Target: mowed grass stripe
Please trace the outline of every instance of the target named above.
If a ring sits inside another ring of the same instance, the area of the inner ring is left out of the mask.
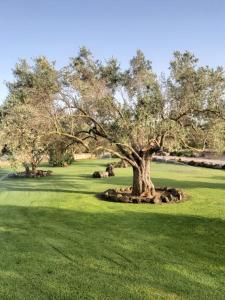
[[[152,177],[156,186],[169,186],[182,188],[189,196],[188,200],[180,204],[162,205],[133,205],[101,201],[94,195],[108,188],[132,184],[131,169],[116,169],[116,178],[93,179],[90,175],[96,170],[104,170],[107,161],[103,160],[80,161],[67,168],[53,168],[54,175],[48,178],[16,180],[3,179],[0,183],[0,299],[224,299],[225,289],[225,173],[222,171],[165,164],[152,164]]]

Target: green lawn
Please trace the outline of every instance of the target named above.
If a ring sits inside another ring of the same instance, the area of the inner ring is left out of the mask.
[[[155,205],[144,204],[140,205],[105,202],[97,199],[95,194],[108,188],[131,183],[131,169],[116,169],[116,178],[93,179],[89,176],[95,170],[103,170],[107,161],[101,161],[85,161],[79,162],[68,168],[54,168],[54,175],[48,178],[32,179],[4,179],[5,171],[0,172],[0,205],[0,299],[101,299],[130,299],[225,299],[225,172],[222,171],[166,164],[152,164],[152,176],[156,186],[182,187],[189,196],[187,201],[179,204]]]

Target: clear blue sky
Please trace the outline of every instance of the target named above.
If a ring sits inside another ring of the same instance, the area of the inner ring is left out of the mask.
[[[91,49],[96,57],[103,59],[113,56],[117,57],[123,66],[126,66],[129,60],[134,54],[137,48],[141,48],[152,61],[156,73],[166,72],[170,58],[174,50],[189,50],[193,52],[200,58],[200,63],[212,66],[221,65],[225,67],[225,0],[219,0],[0,0],[0,101],[6,96],[7,90],[4,85],[4,81],[12,80],[11,70],[19,58],[30,58],[40,55],[45,55],[52,60],[56,60],[59,67],[66,63],[70,57],[77,53],[78,47],[84,45]]]

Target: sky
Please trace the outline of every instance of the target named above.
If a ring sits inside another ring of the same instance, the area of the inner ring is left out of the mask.
[[[188,50],[192,52],[199,58],[202,65],[216,66],[221,64],[225,69],[225,0],[87,0],[0,0],[0,103],[7,97],[7,89],[4,82],[13,81],[12,70],[19,58],[31,59],[42,54],[56,63],[59,68],[68,63],[69,58],[76,55],[80,46],[86,46],[91,50],[95,57],[104,60],[113,56],[119,60],[123,69],[127,66],[130,59],[134,56],[137,49],[141,49],[152,62],[153,68],[157,73],[168,72],[169,62],[175,50],[183,51]]]

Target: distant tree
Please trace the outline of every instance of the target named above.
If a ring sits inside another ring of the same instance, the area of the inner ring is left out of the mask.
[[[222,67],[218,67],[214,69],[207,67],[197,67],[198,59],[192,54],[188,52],[181,53],[177,51],[174,54],[174,58],[171,62],[170,67],[170,75],[166,83],[166,98],[168,99],[168,103],[170,114],[169,116],[172,121],[176,122],[178,126],[179,134],[170,133],[177,142],[178,146],[195,150],[203,150],[208,147],[214,149],[221,149],[225,147],[224,140],[224,113],[224,104],[225,82],[224,71]]]
[[[52,135],[52,136],[48,137],[50,138],[49,147],[49,165],[55,167],[61,167],[67,165],[69,165],[74,162],[74,156],[75,144],[74,140],[63,136]]]
[[[33,172],[35,172],[37,167],[40,163],[44,155],[47,151],[48,147],[48,140],[45,134],[46,130],[48,130],[48,125],[45,119],[42,119],[42,116],[39,111],[38,111],[30,105],[26,104],[21,104],[13,107],[3,120],[3,140],[6,141],[9,148],[13,156],[17,161],[22,163],[27,171],[27,166],[31,166]]]
[[[23,59],[18,62],[13,70],[14,81],[6,83],[9,90],[9,95],[6,100],[2,108],[6,109],[12,107],[16,104],[25,104],[30,102],[34,105],[41,104],[46,106],[54,100],[54,96],[59,90],[58,72],[55,68],[55,64],[48,61],[46,57],[41,56],[34,59],[30,65],[26,60]]]
[[[53,105],[55,99],[54,95],[59,92],[58,73],[55,69],[53,64],[48,62],[45,57],[39,57],[34,60],[34,65],[29,65],[26,60],[22,60],[18,63],[13,71],[14,77],[14,81],[7,84],[9,89],[9,94],[2,108],[2,116],[1,125],[4,142],[5,141],[15,157],[23,163],[27,171],[27,166],[30,165],[34,173],[36,168],[48,150],[49,142],[48,140],[51,129],[51,125],[50,118],[54,116]]]

